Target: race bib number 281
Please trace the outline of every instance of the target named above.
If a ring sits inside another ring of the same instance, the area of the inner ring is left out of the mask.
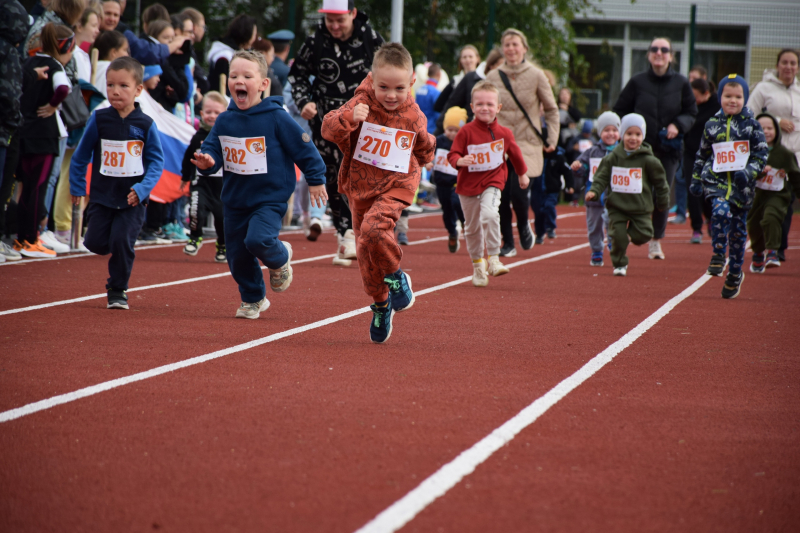
[[[468,154],[473,156],[474,163],[468,166],[469,172],[480,172],[492,170],[504,163],[504,143],[503,138],[492,142],[476,145],[467,145]]]

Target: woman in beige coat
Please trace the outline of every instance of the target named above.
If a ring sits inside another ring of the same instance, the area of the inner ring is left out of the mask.
[[[486,78],[499,88],[501,108],[496,119],[500,124],[512,130],[516,141],[522,151],[528,170],[527,175],[532,180],[543,173],[543,152],[555,152],[559,135],[559,114],[551,86],[542,70],[536,67],[527,56],[529,48],[525,35],[517,29],[508,29],[502,34],[501,41],[505,64],[490,72]],[[526,250],[533,246],[534,240],[528,219],[529,202],[527,189],[521,190],[513,165],[508,162],[508,178],[501,197],[500,216],[501,229],[504,243],[500,255],[511,257],[517,254],[514,242],[512,224],[511,204],[516,215],[521,247]],[[501,72],[505,75],[518,101],[524,108],[531,122],[526,117],[503,82]],[[540,103],[543,107],[547,131],[545,144],[540,137],[541,131]]]

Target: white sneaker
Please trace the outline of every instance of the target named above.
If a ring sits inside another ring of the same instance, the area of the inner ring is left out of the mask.
[[[282,292],[289,288],[293,278],[293,271],[291,263],[293,252],[291,244],[285,241],[281,241],[287,249],[288,257],[286,264],[278,269],[269,269],[270,281],[271,289],[275,292]]]
[[[336,254],[333,259],[332,263],[336,266],[351,266],[352,260],[345,258],[342,254],[343,246],[342,242],[343,238],[338,232],[336,232],[337,244],[337,250]]]
[[[488,274],[494,277],[500,276],[509,273],[509,269],[504,265],[500,261],[498,256],[489,256],[488,261]]]
[[[56,239],[63,244],[69,246],[71,238],[71,231],[57,231],[53,233]]]
[[[479,287],[484,287],[488,285],[488,279],[486,267],[486,262],[482,259],[478,262],[473,262],[473,273],[472,282],[474,286]]]
[[[649,243],[649,251],[648,255],[649,259],[659,259],[664,260],[665,256],[663,252],[660,244],[660,240],[656,239],[652,239]]]
[[[40,232],[39,239],[46,245],[52,249],[58,254],[62,254],[70,252],[70,248],[68,245],[64,244],[57,240],[53,232],[48,230],[49,231]]]
[[[405,209],[411,213],[419,214],[418,213],[423,213],[423,208],[414,202],[413,204],[412,204]]]
[[[10,246],[4,242],[0,241],[0,257],[2,257],[2,261],[17,261],[22,259],[22,255]]]
[[[613,273],[614,276],[623,276],[623,277],[627,275],[627,266],[621,266],[623,267],[618,267],[614,268]]]
[[[346,259],[357,259],[355,236],[353,229],[348,229],[345,233],[340,242],[339,249],[339,255]]]
[[[255,319],[259,318],[260,312],[264,311],[269,307],[270,303],[265,296],[260,302],[250,303],[242,302],[236,313],[236,318],[240,318]]]

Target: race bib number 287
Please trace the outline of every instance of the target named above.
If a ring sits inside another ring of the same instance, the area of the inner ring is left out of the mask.
[[[108,176],[122,177],[137,176],[144,174],[142,155],[144,145],[143,141],[135,140],[124,140],[120,141],[103,139],[101,142],[101,149],[100,174]]]

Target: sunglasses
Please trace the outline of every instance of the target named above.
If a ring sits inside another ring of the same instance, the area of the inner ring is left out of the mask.
[[[668,47],[659,47],[653,46],[649,48],[649,52],[655,54],[659,52],[659,50],[662,54],[666,54],[671,53],[671,49]]]

